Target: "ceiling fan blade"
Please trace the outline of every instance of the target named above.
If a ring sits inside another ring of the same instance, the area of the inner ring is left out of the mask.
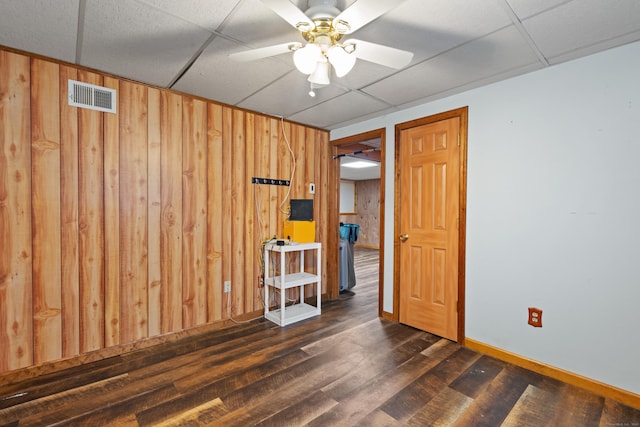
[[[399,5],[403,0],[396,1],[386,0],[361,0],[355,2],[341,13],[334,19],[334,23],[341,21],[348,23],[349,29],[346,34],[352,33]]]
[[[230,54],[229,57],[234,60],[241,62],[251,61],[282,54],[290,52],[292,46],[299,47],[303,45],[298,42],[291,42],[259,48]]]
[[[300,24],[304,24],[309,28],[313,28],[314,24],[304,13],[288,0],[260,0],[267,6],[291,25],[296,28],[298,28]]]
[[[383,65],[391,68],[400,69],[404,67],[410,63],[413,57],[413,53],[408,51],[398,49],[378,44],[355,39],[350,39],[344,42],[345,45],[354,44],[355,48],[354,54],[355,54],[357,58]]]

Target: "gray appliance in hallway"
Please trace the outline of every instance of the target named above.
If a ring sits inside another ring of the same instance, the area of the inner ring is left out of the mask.
[[[340,265],[339,272],[339,286],[340,292],[348,291],[356,285],[356,281],[354,263],[354,252],[353,248],[354,244],[357,240],[359,229],[359,225],[355,224],[350,224],[340,223],[340,240],[339,249],[340,253],[339,260]]]

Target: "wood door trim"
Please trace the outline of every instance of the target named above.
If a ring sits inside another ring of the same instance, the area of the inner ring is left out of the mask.
[[[379,294],[378,299],[378,317],[390,318],[389,314],[383,312],[383,307],[384,285],[383,281],[384,273],[384,223],[385,219],[384,215],[385,186],[385,142],[386,128],[377,129],[331,141],[334,147],[334,152],[337,152],[337,146],[344,145],[380,138],[381,143],[380,146],[380,202],[379,222],[380,228],[378,248],[379,246],[379,276],[378,280],[379,286],[378,290]],[[339,181],[340,173],[336,173],[337,179],[333,186],[339,196]],[[335,291],[335,295],[339,295],[339,281],[335,282],[332,291]],[[336,240],[337,244],[334,250],[336,254],[339,254],[339,241]],[[339,172],[339,163],[336,168]],[[339,266],[336,263],[336,272]]]
[[[395,128],[394,161],[395,168],[394,185],[394,243],[393,302],[393,315],[392,320],[399,322],[400,290],[399,282],[400,274],[400,253],[399,240],[395,237],[400,235],[400,193],[401,189],[400,182],[400,137],[402,131],[416,127],[454,118],[459,118],[460,123],[459,135],[460,139],[459,192],[459,220],[458,249],[458,342],[464,345],[465,337],[465,313],[466,309],[465,298],[466,294],[465,289],[466,235],[466,203],[467,181],[467,149],[468,107],[463,107],[430,116],[396,124]]]

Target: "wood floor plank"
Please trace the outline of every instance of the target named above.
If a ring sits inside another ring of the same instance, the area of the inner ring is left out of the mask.
[[[524,391],[529,385],[527,381],[513,371],[508,369],[504,369],[495,378],[480,396],[477,397],[469,407],[456,422],[455,425],[464,426],[483,426],[490,427],[499,426],[505,419]]]
[[[550,425],[562,426],[567,425],[594,426],[599,426],[601,416],[604,409],[604,398],[574,386],[566,385],[559,396],[558,409]]]
[[[472,403],[473,399],[459,392],[448,387],[446,387],[432,399],[409,419],[404,425],[417,427],[430,426],[449,426],[453,425]]]
[[[457,344],[444,340],[446,343],[440,346],[439,351],[433,352],[429,358],[419,353],[401,365],[380,375],[344,398],[340,402],[331,412],[326,413],[309,423],[310,426],[316,426],[335,425],[340,422],[346,425],[354,425],[371,412],[434,366],[442,360],[438,357],[446,357],[458,348]]]
[[[500,372],[505,367],[505,363],[490,357],[483,356],[476,362],[464,373],[449,385],[449,387],[462,393],[472,398],[477,397]]]
[[[155,425],[159,427],[176,427],[191,426],[208,425],[212,423],[226,412],[227,410],[219,397],[182,413],[178,415],[156,424]]]
[[[61,392],[49,395],[42,398],[28,401],[22,404],[10,407],[2,412],[2,422],[17,421],[26,413],[47,412],[52,412],[66,405],[73,404],[79,399],[85,399],[90,400],[103,394],[105,390],[111,390],[117,388],[124,388],[130,381],[126,374],[122,374],[111,378]]]
[[[614,401],[610,399],[606,399],[599,425],[602,427],[609,426],[640,426],[640,411],[634,409],[630,407]]]
[[[446,386],[460,376],[460,373],[463,372],[480,357],[477,353],[465,348],[459,348],[453,353],[441,361],[431,369],[424,373],[410,384],[402,390],[383,403],[380,408],[397,420],[403,422],[409,419],[419,410],[423,407]]]
[[[137,416],[141,426],[154,425],[159,422],[173,417],[181,412],[188,411],[211,400],[219,398],[243,387],[250,385],[258,379],[263,378],[287,368],[309,358],[307,354],[299,350],[259,366],[254,367],[232,376],[225,377],[201,387],[193,389],[165,402],[161,405],[139,412]],[[201,374],[205,376],[209,374],[206,370]]]
[[[377,408],[361,420],[355,427],[369,427],[373,426],[380,427],[402,427],[407,425],[396,420],[385,412]]]
[[[558,409],[559,402],[556,394],[546,390],[541,389],[530,384],[525,390],[520,398],[508,415],[502,424],[502,427],[537,426],[538,425],[549,425]]]
[[[177,339],[124,354],[19,381],[14,377],[0,377],[0,426],[47,425],[138,426],[198,426],[202,425],[243,426],[431,426],[582,426],[640,425],[640,411],[550,378],[474,352],[457,344],[425,332],[378,317],[378,251],[355,247],[355,259],[366,264],[356,267],[357,283],[350,293],[341,294],[337,300],[323,303],[322,315],[282,328],[262,318],[227,328]]]
[[[328,394],[334,399],[341,401],[379,376],[381,372],[387,372],[406,362],[418,352],[427,348],[435,344],[440,338],[420,332],[417,332],[406,341],[390,352],[383,352],[377,351],[373,353],[366,359],[361,364],[355,365],[350,361],[352,368],[347,375],[323,388],[322,391]]]
[[[255,425],[265,427],[269,426],[273,427],[277,427],[285,425],[292,426],[302,426],[323,413],[332,409],[338,402],[330,398],[321,391],[315,391],[305,398],[301,400],[297,401],[280,411],[275,413]]]

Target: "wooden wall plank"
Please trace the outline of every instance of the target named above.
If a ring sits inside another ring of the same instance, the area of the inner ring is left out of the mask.
[[[162,322],[161,329],[163,334],[181,330],[182,326],[182,207],[182,113],[183,106],[182,97],[164,90],[161,94],[161,193],[162,205],[161,212],[161,286]]]
[[[222,255],[223,251],[222,244],[223,216],[222,202],[223,198],[223,174],[222,155],[223,109],[221,105],[209,104],[208,109],[208,135],[207,158],[208,180],[207,187],[208,191],[207,198],[207,254],[208,310],[208,321],[217,321],[223,319],[221,302],[222,288]]]
[[[147,97],[148,105],[148,146],[148,198],[147,202],[148,218],[148,225],[147,229],[148,239],[148,319],[149,336],[161,335],[161,253],[160,249],[161,209],[161,116],[160,93],[159,89],[149,88]]]
[[[259,243],[256,238],[256,214],[254,193],[251,179],[254,175],[255,167],[255,114],[251,113],[245,113],[245,119],[244,158],[245,172],[243,182],[245,206],[244,205],[245,219],[244,224],[245,230],[243,242],[244,244],[244,254],[245,276],[244,280],[242,284],[244,292],[244,299],[242,313],[252,312],[255,310],[254,303],[258,272],[257,264],[256,249]]]
[[[244,300],[246,275],[244,262],[246,226],[247,213],[245,209],[246,205],[244,188],[245,184],[245,163],[246,149],[245,145],[246,131],[245,127],[246,113],[240,110],[233,110],[232,140],[232,171],[231,175],[232,189],[231,211],[232,227],[232,251],[230,255],[233,261],[231,271],[231,302],[231,314],[236,315],[244,312]]]
[[[79,243],[80,269],[80,345],[82,353],[99,349],[104,346],[104,239],[103,216],[104,212],[103,197],[103,145],[102,112],[82,108],[77,110],[79,115]],[[96,85],[102,85],[102,77],[97,74],[82,70],[77,73],[80,81]]]
[[[60,137],[61,141],[60,156],[61,238],[61,286],[62,308],[62,357],[69,357],[80,354],[80,338],[79,263],[79,245],[78,198],[79,175],[78,166],[78,113],[76,107],[69,106],[67,97],[68,89],[68,80],[77,80],[77,69],[67,66],[60,66]]]
[[[118,106],[116,114],[104,114],[104,230],[105,240],[104,244],[105,298],[105,346],[110,347],[120,344],[120,306],[121,302],[120,287],[120,168],[119,162],[120,158],[119,133],[120,107]],[[121,100],[121,94],[119,90],[119,80],[109,77],[104,77],[104,86],[117,90],[117,100]]]
[[[222,228],[222,252],[223,256],[222,269],[222,278],[223,282],[232,279],[232,262],[233,258],[232,235],[232,227],[233,223],[232,212],[233,187],[232,176],[233,169],[232,160],[234,148],[233,130],[234,116],[234,110],[229,107],[223,107],[222,162],[223,185],[222,194],[223,198],[222,203],[222,219],[223,223]],[[223,318],[227,319],[231,313],[230,294],[221,293],[222,311]]]
[[[307,196],[314,199],[314,218],[316,221],[316,232],[317,240],[323,243],[323,248],[327,248],[326,247],[322,241],[323,236],[321,228],[327,227],[326,216],[327,212],[322,201],[323,192],[322,191],[322,176],[320,167],[322,163],[322,151],[323,145],[321,135],[317,130],[313,130],[314,135],[313,136],[314,143],[313,150],[313,163],[315,166],[313,171],[311,171],[309,179],[315,184],[315,195],[311,195]],[[322,254],[323,265],[326,258],[326,249]],[[324,292],[326,285],[325,281],[323,279],[321,290]],[[326,274],[323,270],[322,275]]]
[[[206,148],[207,139],[206,120],[206,104],[202,101],[186,97],[183,103],[183,256],[183,327],[190,327],[206,323],[206,240],[206,209],[207,205]]]
[[[28,57],[0,50],[0,105],[0,234],[2,249],[0,256],[0,371],[7,371],[29,366],[33,364],[32,276],[31,194],[30,99],[30,62]]]
[[[251,190],[252,194],[255,199],[255,225],[254,227],[256,235],[254,238],[255,257],[257,261],[256,268],[254,272],[255,288],[253,306],[255,311],[264,309],[263,302],[263,298],[264,292],[260,283],[258,277],[263,274],[263,248],[262,243],[267,239],[273,237],[269,232],[269,215],[270,207],[269,198],[270,194],[269,185],[257,184],[251,184]],[[270,174],[269,166],[270,160],[269,156],[270,154],[270,135],[269,118],[262,116],[257,116],[255,119],[254,142],[254,176],[269,178]]]
[[[323,289],[328,295],[329,299],[338,298],[338,276],[339,272],[338,268],[339,252],[339,233],[331,230],[339,230],[339,222],[338,217],[335,213],[339,212],[339,195],[338,191],[339,179],[339,164],[333,159],[333,155],[337,154],[337,148],[330,144],[329,140],[329,136],[326,132],[322,137],[323,153],[322,162],[317,166],[324,171],[322,183],[320,188],[323,204],[322,211],[327,213],[325,223],[328,231],[324,232],[322,236],[324,249],[322,258],[326,257],[323,266]]]
[[[292,142],[297,164],[296,165],[296,173],[294,177],[292,197],[294,199],[301,199],[306,197],[305,187],[305,183],[307,164],[307,149],[306,151],[307,144],[304,143],[305,139],[305,134],[306,128],[300,125],[294,125],[291,129],[294,130],[293,135]],[[314,142],[310,140],[311,144]]]
[[[37,364],[62,358],[61,271],[61,249],[60,220],[61,216],[60,195],[60,120],[59,97],[59,65],[34,58],[31,65],[31,163],[32,185],[31,191],[32,205],[32,242],[33,260],[32,269],[34,361]]]
[[[269,173],[268,178],[283,179],[289,179],[289,177],[279,175],[279,167],[280,141],[282,137],[282,133],[284,126],[282,120],[273,119],[269,119],[269,135],[270,139],[269,146]],[[280,204],[281,200],[280,195],[280,187],[274,186],[269,186],[269,237],[282,237],[282,222],[283,218],[280,209]]]
[[[148,337],[147,244],[147,196],[148,192],[147,169],[147,87],[138,84],[122,81],[120,87],[120,112],[121,116],[120,125],[120,243],[121,296],[120,319],[121,343],[127,343]]]

